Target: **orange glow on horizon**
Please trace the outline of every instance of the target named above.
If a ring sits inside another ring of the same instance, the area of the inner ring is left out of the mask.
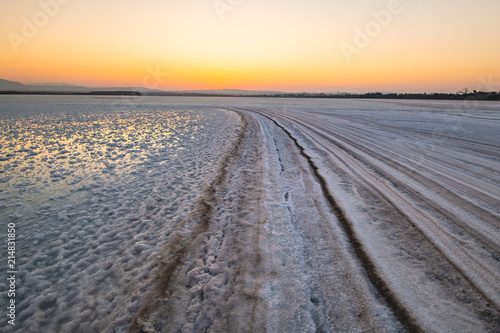
[[[280,0],[271,3],[260,0],[246,1],[220,16],[209,2],[196,0],[189,4],[183,3],[125,4],[115,0],[104,3],[94,0],[59,5],[45,23],[27,35],[26,21],[33,25],[33,14],[43,11],[38,1],[28,0],[19,3],[0,3],[0,16],[4,38],[0,40],[0,78],[24,83],[59,82],[89,86],[146,86],[164,90],[229,89],[296,91],[396,91],[456,91],[465,87],[474,89],[481,84],[481,77],[491,77],[500,82],[500,44],[495,42],[492,32],[500,32],[500,24],[495,15],[500,9],[500,1],[485,0],[471,12],[472,2],[445,0],[439,3],[423,0],[417,3],[400,1],[401,12],[392,15],[385,25],[366,36],[367,27],[377,24],[374,14],[388,9],[388,0],[378,0],[363,6],[345,1],[311,3],[301,0],[291,3]],[[12,43],[12,33],[22,40],[16,45]],[[349,45],[351,54],[340,45]],[[151,74],[159,68],[161,76]]]

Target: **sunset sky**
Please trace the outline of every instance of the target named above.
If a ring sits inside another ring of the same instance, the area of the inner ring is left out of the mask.
[[[90,86],[142,86],[167,90],[204,89],[241,89],[291,91],[354,92],[387,91],[402,92],[453,92],[465,88],[481,90],[500,90],[500,0],[256,0],[20,0],[0,0],[0,78],[24,83],[59,82]]]

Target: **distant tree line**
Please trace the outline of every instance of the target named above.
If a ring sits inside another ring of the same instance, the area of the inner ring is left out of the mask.
[[[281,98],[346,98],[369,99],[410,99],[433,100],[473,100],[500,101],[500,92],[487,92],[475,90],[471,93],[466,90],[455,93],[386,93],[377,92],[361,94],[347,93],[289,93],[267,94],[254,94],[250,95],[226,94],[222,93],[218,94],[214,93],[206,94],[194,92],[148,92],[144,93],[136,91],[103,91],[81,92],[69,92],[25,91],[0,91],[0,94],[44,95],[102,95],[125,96],[193,96],[224,97],[258,97]]]
[[[371,99],[418,99],[441,100],[481,100],[500,101],[500,92],[479,92],[475,91],[472,93],[427,93],[384,93],[378,92],[361,94],[345,93],[328,94],[322,93],[299,93],[274,95],[271,97],[284,97],[307,98],[348,98]]]

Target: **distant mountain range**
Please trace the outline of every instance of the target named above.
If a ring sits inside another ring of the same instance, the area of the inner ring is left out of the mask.
[[[321,98],[350,98],[373,99],[415,99],[438,100],[479,100],[500,101],[500,92],[494,91],[485,92],[483,91],[474,91],[470,94],[467,90],[454,93],[390,93],[372,92],[359,94],[355,93],[340,92],[334,93],[316,93],[312,92],[290,93],[275,91],[261,91],[230,89],[212,90],[196,90],[168,91],[149,89],[142,87],[89,87],[73,85],[65,83],[39,83],[27,85],[17,82],[0,79],[0,94],[52,94],[81,95],[114,95],[135,96],[139,95],[160,96],[197,96],[252,97]]]
[[[155,92],[162,92],[161,90],[157,90],[138,87],[102,87],[94,88],[63,83],[38,83],[27,85],[17,82],[0,79],[0,91],[30,92],[52,92],[75,93],[85,93],[103,91],[101,92],[118,91],[134,91],[143,93],[148,92],[152,93]]]
[[[23,84],[16,82],[0,79],[0,90],[25,90],[27,86],[26,86]]]
[[[256,91],[232,89],[212,90],[195,90],[173,91],[167,91],[152,89],[141,87],[88,87],[75,85],[64,83],[38,83],[27,85],[17,82],[0,79],[0,92],[50,93],[96,93],[100,92],[104,93],[117,92],[134,92],[146,95],[155,95],[170,94],[174,93],[178,94],[211,95],[232,95],[236,96],[271,95],[284,94],[283,92],[267,91]]]

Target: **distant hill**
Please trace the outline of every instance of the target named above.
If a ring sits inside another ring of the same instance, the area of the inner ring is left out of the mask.
[[[64,83],[53,83],[49,82],[45,83],[36,83],[28,85],[16,82],[0,79],[0,91],[25,92],[31,92],[44,93],[42,92],[55,93],[59,92],[64,93],[82,93],[99,92],[122,91],[130,92],[134,91],[146,94],[149,93],[158,93],[163,91],[159,90],[149,89],[141,87],[98,87],[94,88]]]
[[[141,87],[87,87],[64,83],[53,83],[49,82],[43,83],[36,83],[27,85],[17,82],[9,81],[0,79],[0,91],[22,92],[51,93],[80,93],[113,92],[137,92],[145,95],[152,94],[160,95],[163,94],[183,94],[208,95],[253,96],[257,95],[264,96],[270,95],[283,94],[283,92],[265,91],[254,91],[233,89],[211,90],[196,90],[174,91],[166,91]]]
[[[0,79],[0,91],[32,92],[34,91],[39,92],[87,92],[92,90],[86,87],[67,84],[65,83],[39,83],[28,85],[23,84],[18,82],[9,81]]]
[[[26,89],[26,86],[23,84],[16,82],[0,79],[0,90],[5,91],[21,91]]]

